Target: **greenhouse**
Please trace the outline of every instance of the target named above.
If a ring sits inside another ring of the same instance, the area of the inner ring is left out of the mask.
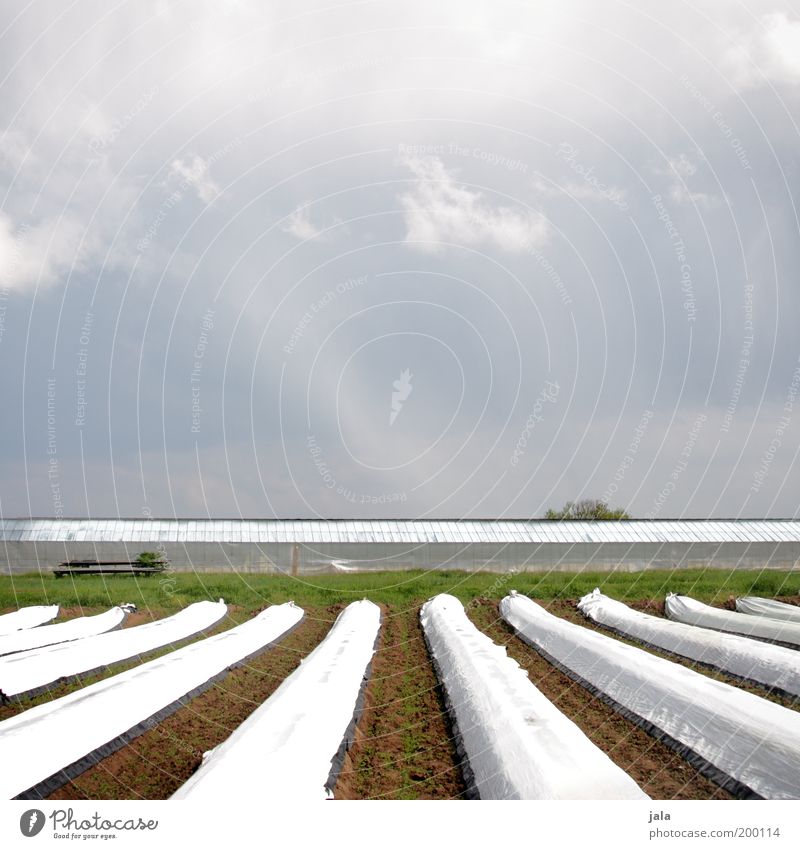
[[[50,569],[71,560],[133,561],[143,551],[159,552],[177,570],[226,570],[299,574],[377,570],[430,569],[509,571],[641,570],[659,568],[794,568],[800,559],[800,522],[792,520],[683,520],[573,521],[523,520],[318,520],[50,519],[0,519],[0,566],[4,574]]]

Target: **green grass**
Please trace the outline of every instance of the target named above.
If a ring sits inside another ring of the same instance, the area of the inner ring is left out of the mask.
[[[668,591],[689,595],[707,602],[720,602],[733,595],[789,596],[800,592],[800,571],[689,569],[664,571],[567,573],[561,572],[504,574],[445,571],[374,572],[345,575],[292,576],[226,572],[206,573],[170,573],[145,577],[95,576],[55,579],[52,575],[33,573],[0,577],[0,611],[5,612],[32,604],[57,603],[64,607],[100,609],[128,600],[161,616],[176,611],[197,600],[221,598],[247,613],[291,599],[300,605],[325,606],[367,597],[373,601],[407,608],[441,592],[448,592],[467,602],[477,597],[497,600],[513,589],[539,599],[576,598],[599,586],[607,594],[618,599],[662,598]]]

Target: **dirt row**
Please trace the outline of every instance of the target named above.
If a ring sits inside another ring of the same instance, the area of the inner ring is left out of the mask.
[[[335,790],[336,799],[462,799],[466,789],[442,695],[426,647],[419,619],[419,605],[408,608],[384,607],[381,634],[353,747],[347,754]],[[203,753],[224,741],[282,682],[327,633],[343,605],[308,609],[302,624],[276,646],[228,673],[225,678],[164,720],[51,795],[50,799],[164,799],[176,791],[200,765]],[[506,650],[528,673],[534,685],[654,799],[695,799],[730,798],[729,794],[706,779],[671,749],[648,735],[543,659],[536,651],[517,638],[500,617],[495,602],[473,605],[468,612],[477,626]],[[560,600],[545,605],[555,614],[588,628],[598,629],[576,610],[572,601]],[[764,691],[698,667],[698,671],[763,695]],[[31,702],[3,707],[0,719],[30,706]],[[39,700],[57,697],[78,685],[63,685]],[[634,606],[659,615],[655,603],[643,601]],[[694,668],[692,663],[669,655],[669,659]],[[790,700],[772,697],[778,702],[797,708]],[[105,674],[121,671],[119,666]]]
[[[336,605],[322,609],[305,608],[307,614],[301,624],[277,645],[230,672],[220,681],[148,731],[50,795],[48,799],[165,799],[174,793],[199,767],[204,752],[220,744],[266,700],[309,652],[325,637],[343,605]]]

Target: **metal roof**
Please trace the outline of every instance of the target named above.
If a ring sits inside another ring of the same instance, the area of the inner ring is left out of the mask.
[[[566,544],[585,543],[800,542],[800,520],[634,520],[630,521],[466,520],[363,520],[137,519],[42,519],[0,519],[0,542],[36,541],[41,542],[112,542],[135,543],[157,542],[216,543],[389,543],[412,544],[435,543],[557,543]]]

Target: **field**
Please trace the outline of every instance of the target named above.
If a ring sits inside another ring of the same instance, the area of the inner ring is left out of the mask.
[[[178,573],[142,578],[90,576],[57,580],[50,576],[28,575],[0,578],[0,613],[30,604],[59,603],[65,616],[97,613],[115,603],[133,601],[139,608],[126,627],[166,616],[197,600],[222,597],[229,605],[229,616],[217,630],[228,628],[270,604],[293,600],[307,611],[305,621],[281,643],[238,668],[169,717],[56,792],[52,798],[166,798],[180,786],[199,765],[203,752],[222,742],[259,705],[324,637],[340,610],[350,601],[366,597],[382,606],[383,628],[355,744],[348,754],[336,788],[336,798],[459,798],[465,791],[447,717],[419,624],[419,607],[428,597],[447,591],[464,602],[474,623],[498,643],[525,669],[538,687],[653,798],[730,798],[668,748],[629,723],[518,640],[499,617],[496,603],[513,588],[538,600],[557,614],[593,628],[574,608],[574,601],[597,586],[613,597],[660,616],[666,591],[679,592],[719,606],[730,606],[734,596],[752,594],[797,601],[800,578],[795,574],[773,571],[680,570],[671,572],[506,574],[443,572],[384,573],[318,576],[309,579],[224,573],[201,574]],[[20,712],[24,707],[61,696],[80,685],[62,684],[36,699],[0,707],[0,720]],[[722,673],[693,668],[713,677],[745,687]],[[83,685],[104,676],[96,675],[83,679]],[[767,696],[792,708],[791,701]],[[121,663],[105,675],[126,669]]]

